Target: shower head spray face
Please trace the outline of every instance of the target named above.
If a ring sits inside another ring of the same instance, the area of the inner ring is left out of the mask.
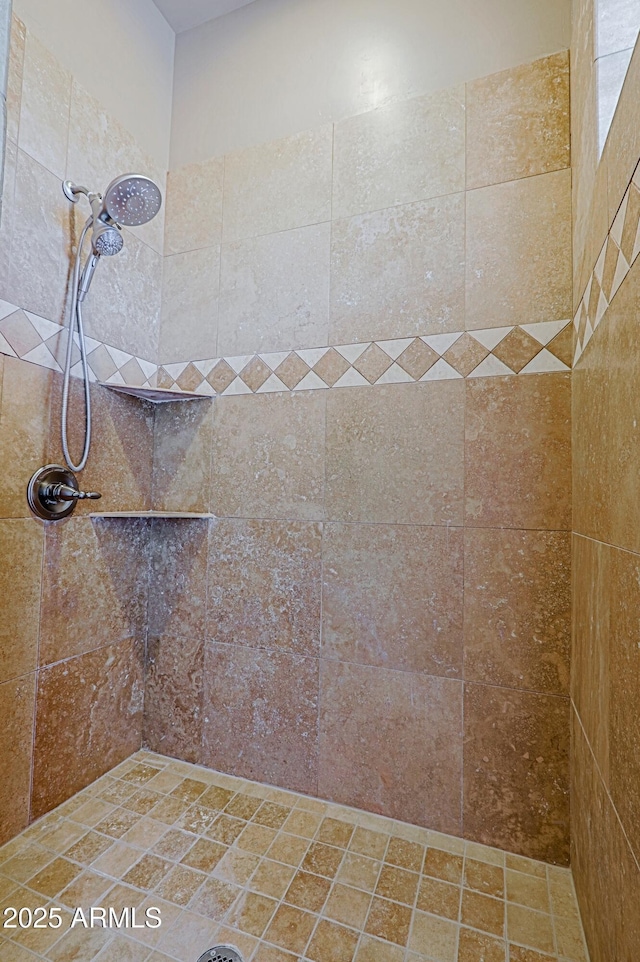
[[[108,187],[104,195],[103,208],[110,218],[121,225],[130,227],[143,225],[155,217],[162,205],[162,195],[156,184],[149,178],[142,175],[128,174],[116,178]]]
[[[115,227],[100,223],[94,225],[92,239],[93,253],[105,256],[110,256],[118,254],[122,250],[124,242],[121,232]]]

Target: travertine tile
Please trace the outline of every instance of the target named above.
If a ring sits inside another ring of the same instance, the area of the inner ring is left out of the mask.
[[[458,920],[459,914],[461,893],[459,887],[426,876],[421,881],[415,908],[456,921]]]
[[[567,695],[569,686],[569,667],[571,584],[570,578],[571,560],[570,535],[559,532],[517,531],[489,529],[468,529],[465,533],[465,679],[491,684]]]
[[[329,392],[327,399],[327,515],[330,520],[422,524],[462,523],[462,480],[463,384],[452,381],[435,385],[394,385]]]
[[[180,167],[169,171],[167,179],[164,243],[165,256],[186,251],[218,246],[221,242],[222,220],[222,198],[224,167],[224,158],[216,157],[209,160]]]
[[[373,899],[365,927],[365,932],[401,946],[406,946],[408,941],[411,919],[411,909],[407,906],[392,902],[385,899],[377,897]]]
[[[534,858],[543,858],[557,864],[566,864],[568,857],[568,701],[561,697],[468,684],[465,687],[464,836],[482,842],[496,844]],[[525,783],[528,787],[525,799],[518,787]]]
[[[464,888],[462,895],[461,910],[461,920],[463,924],[500,937],[504,935],[505,914],[504,901]]]
[[[11,17],[10,44],[7,71],[6,106],[6,137],[15,144],[18,140],[22,93],[26,39],[26,26],[14,13]]]
[[[192,403],[164,403],[156,406],[154,420],[153,481],[153,505],[155,510],[207,512],[209,508],[211,481],[211,450],[214,412],[212,402],[206,401]]]
[[[514,322],[528,323],[569,318],[572,313],[571,278],[571,174],[567,169],[468,192],[466,196],[467,210],[466,267],[466,330],[505,326]]]
[[[467,854],[464,867],[464,885],[473,890],[501,899],[504,895],[504,871],[502,867],[473,859]]]
[[[225,397],[216,402],[214,433],[212,479],[213,494],[211,508],[216,515],[301,520],[321,520],[323,516],[325,408],[324,392],[293,395],[259,395],[239,398]]]
[[[459,683],[451,680],[363,666],[346,665],[324,660],[321,667],[320,705],[320,748],[319,793],[338,802],[359,806],[366,797],[369,806],[388,815],[446,830],[459,830],[459,808],[461,765],[461,693]],[[443,739],[447,742],[446,754],[438,751]],[[385,704],[385,712],[381,716],[379,705]]]
[[[51,371],[5,356],[3,365],[4,373],[2,381],[3,401],[0,413],[0,445],[7,460],[13,466],[12,471],[6,473],[0,495],[0,516],[4,518],[32,518],[25,495],[25,485],[32,473],[45,462],[49,424],[48,413],[55,382]]]
[[[428,952],[436,962],[454,962],[456,955],[457,926],[448,920],[440,918],[420,912],[416,912],[413,923],[409,948],[422,954]]]
[[[161,309],[163,258],[158,252],[141,239],[140,232],[143,228],[136,229],[136,233],[124,228],[124,245],[117,257],[112,257],[96,271],[91,287],[90,308],[85,311],[85,325],[86,333],[119,349],[143,358],[157,359],[161,329]],[[65,260],[65,277],[67,269]]]
[[[26,41],[23,75],[20,117],[19,146],[35,160],[61,179],[65,177],[71,89],[71,75],[36,37],[29,31]]]
[[[474,188],[558,170],[570,165],[569,60],[567,51],[500,72],[467,84],[466,93],[467,157],[467,188]]]
[[[571,387],[569,374],[546,374],[515,378],[475,378],[466,384],[465,494],[467,523],[474,526],[528,528],[568,529],[571,521],[570,397]]]
[[[464,194],[453,194],[445,197],[334,221],[332,231],[331,342],[336,344],[422,334],[436,334],[463,330],[464,307]]]
[[[159,343],[159,357],[164,363],[215,357],[217,349],[219,287],[220,279],[220,247],[209,247],[165,257],[163,262],[161,324]]]
[[[36,668],[39,630],[39,609],[44,531],[32,521],[15,519],[11,521],[0,521],[0,556],[4,560],[0,588],[0,683],[27,674]]]
[[[43,814],[125,758],[139,747],[142,718],[142,654],[139,643],[129,639],[116,645],[108,646],[40,671],[38,680],[32,809],[34,816]]]
[[[333,207],[333,216],[339,218],[409,203],[464,190],[465,109],[463,87],[452,87],[427,96],[415,98],[352,117],[337,123],[335,129]]]
[[[29,805],[33,731],[33,719],[35,692],[35,674],[30,674],[0,685],[0,709],[5,720],[6,730],[0,754],[0,844],[7,841],[27,826],[29,819]]]
[[[217,352],[218,356],[313,347],[327,343],[328,325],[330,224],[316,225],[269,234],[224,245],[222,251]]]
[[[331,217],[331,190],[333,131],[331,125],[321,127],[264,144],[235,151],[225,156],[224,187],[224,218],[223,235],[225,243],[251,237],[283,231],[328,221]]]
[[[205,653],[203,721],[203,761],[212,767],[286,786],[292,789],[315,793],[317,786],[317,744],[318,668],[316,660],[285,651],[259,651],[246,647],[208,643]],[[242,755],[238,756],[237,746],[239,737],[244,744]],[[272,697],[267,701],[262,697],[266,689]],[[233,683],[236,688],[232,697],[230,687]]]
[[[320,525],[314,523],[263,521],[221,520],[212,527],[210,546],[209,600],[207,629],[208,637],[215,642],[246,645],[252,648],[282,649],[317,657],[320,643],[320,588],[322,537]]]
[[[611,618],[608,636],[610,640],[609,667],[609,785],[612,799],[632,850],[637,858],[640,853],[640,794],[639,790],[640,762],[637,749],[636,694],[640,672],[640,658],[635,615],[637,611],[640,573],[640,561],[637,555],[615,549],[607,549],[611,556],[609,591],[611,598]],[[600,646],[606,645],[605,638],[600,636]],[[604,725],[606,721],[601,716],[599,724]]]
[[[413,907],[418,887],[419,877],[416,873],[409,872],[399,868],[385,864],[382,868],[376,888],[375,894]]]
[[[476,962],[477,959],[481,959],[485,962],[505,962],[506,945],[503,941],[465,927],[461,927],[459,936],[458,953],[458,962]],[[512,954],[510,958],[516,962],[516,957]],[[533,958],[530,962],[537,962]],[[538,962],[545,962],[541,958]]]
[[[292,906],[281,903],[265,933],[265,939],[277,945],[298,955],[302,954],[314,927],[316,920],[314,915]]]
[[[306,951],[307,957],[316,962],[322,962],[328,956],[336,962],[352,962],[359,939],[359,934],[352,930],[322,918],[318,924],[310,943]]]
[[[325,528],[323,552],[323,657],[344,661],[457,677],[462,669],[462,537],[460,530],[428,527],[327,524]]]
[[[144,563],[149,542],[148,526],[145,521],[129,520],[123,525],[94,524],[90,518],[73,517],[64,524],[46,528],[41,617],[40,664],[47,665],[101,646],[143,637],[147,612],[147,576]]]

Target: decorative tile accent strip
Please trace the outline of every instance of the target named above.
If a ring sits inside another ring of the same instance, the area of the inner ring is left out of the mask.
[[[157,365],[91,338],[86,338],[91,380],[111,385],[192,393],[208,396],[299,391],[356,386],[564,371],[570,370],[574,336],[571,321],[563,320],[526,325],[438,335],[431,335],[336,346]],[[59,325],[0,300],[0,352],[61,372],[67,336]],[[72,373],[76,377],[82,372],[76,343]]]
[[[609,306],[640,252],[640,166],[639,162],[619,207],[585,290],[573,322],[576,338],[573,366],[577,364],[597,328],[604,318]]]
[[[562,320],[520,326],[441,335],[433,335],[291,351],[258,354],[161,365],[158,370],[157,387],[169,390],[186,390],[205,395],[230,395],[297,391],[462,378],[570,371],[573,348],[573,329],[570,321]]]
[[[60,373],[63,368],[67,342],[65,329],[51,321],[0,300],[0,353],[25,360]],[[86,336],[90,381],[147,388],[155,387],[158,368],[156,363],[132,355],[90,337]],[[76,334],[73,355],[72,376],[81,376],[82,371]]]

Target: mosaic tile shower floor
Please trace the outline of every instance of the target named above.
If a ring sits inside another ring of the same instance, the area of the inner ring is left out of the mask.
[[[61,928],[0,930],[1,962],[196,962],[201,953],[219,942],[238,946],[246,962],[528,962],[588,962],[570,872],[406,824],[239,779],[141,751],[0,848],[0,908],[61,907]],[[136,907],[139,925],[150,905],[161,908],[162,926],[122,930],[70,926],[73,909]]]

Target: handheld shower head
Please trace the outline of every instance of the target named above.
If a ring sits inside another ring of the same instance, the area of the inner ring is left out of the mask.
[[[106,189],[103,202],[103,209],[113,221],[128,227],[142,225],[153,219],[160,210],[162,202],[162,195],[156,184],[146,176],[134,174],[125,174],[112,181]]]
[[[117,254],[122,250],[124,242],[122,235],[117,226],[108,225],[101,221],[94,221],[93,225],[92,240],[92,246],[94,254],[98,254],[104,256],[111,256]]]

